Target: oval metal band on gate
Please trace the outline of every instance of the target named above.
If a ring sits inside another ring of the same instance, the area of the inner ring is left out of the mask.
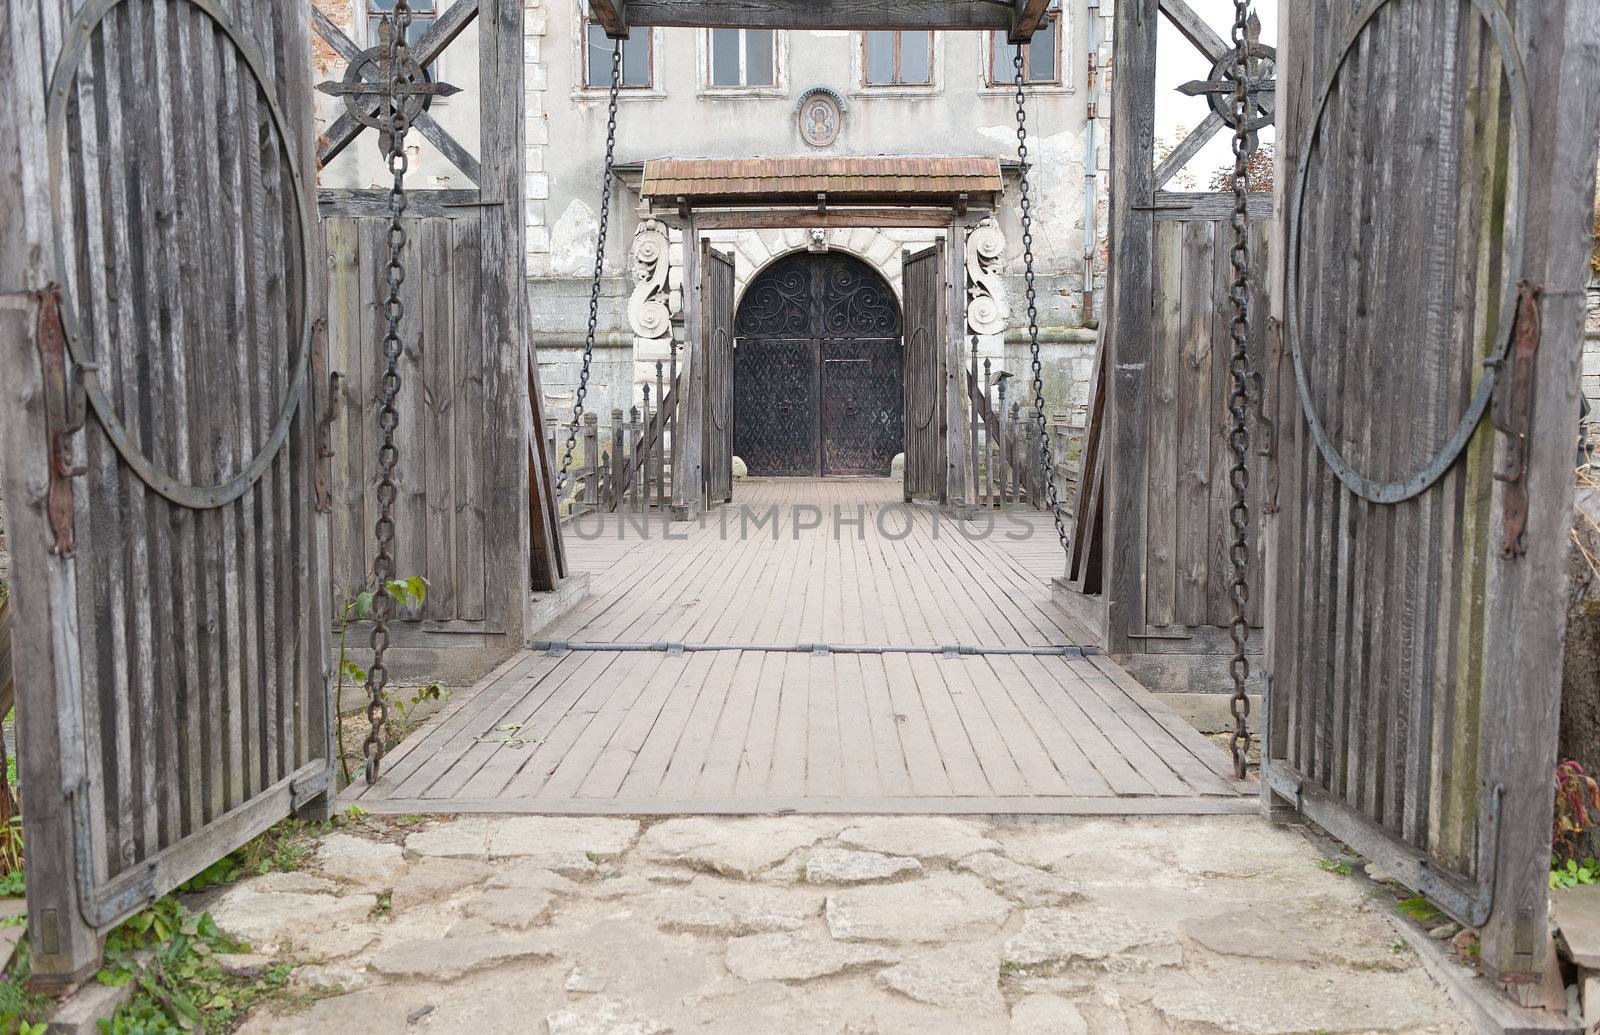
[[[913,413],[912,421],[917,430],[925,430],[930,426],[937,406],[935,381],[932,375],[932,367],[926,364],[918,366],[919,377],[916,383],[907,387],[917,394],[913,398],[927,400],[926,413],[920,417]],[[926,349],[929,335],[926,327],[918,326],[913,331],[908,346],[908,356],[914,354],[920,355],[922,350]]]
[[[1314,117],[1305,136],[1289,214],[1285,279],[1285,324],[1300,403],[1320,455],[1342,484],[1357,496],[1379,504],[1396,504],[1421,494],[1441,478],[1456,461],[1488,408],[1495,378],[1493,366],[1507,354],[1516,313],[1517,283],[1522,279],[1523,243],[1520,236],[1510,233],[1505,255],[1504,283],[1492,351],[1462,419],[1436,455],[1417,473],[1401,481],[1380,482],[1353,469],[1330,439],[1313,400],[1301,346],[1302,338],[1299,311],[1299,251],[1302,215],[1316,139],[1340,75],[1360,37],[1376,14],[1392,0],[1369,0],[1354,18],[1353,26],[1319,96]],[[1503,225],[1512,226],[1526,213],[1530,146],[1531,108],[1522,56],[1506,12],[1495,0],[1469,0],[1473,8],[1489,27],[1501,56],[1511,109],[1514,191],[1508,190],[1509,208],[1502,217]]]
[[[159,470],[129,435],[121,417],[105,393],[93,363],[85,364],[80,352],[77,304],[71,273],[76,254],[68,256],[64,234],[62,157],[67,128],[67,114],[80,64],[96,30],[113,9],[130,0],[91,0],[79,13],[67,31],[51,82],[47,108],[47,138],[58,280],[68,303],[61,308],[71,358],[85,368],[83,379],[84,391],[106,434],[125,463],[149,487],[176,504],[193,509],[214,509],[238,499],[265,473],[284,444],[304,391],[314,326],[311,310],[313,291],[311,272],[312,237],[303,189],[287,123],[258,56],[215,0],[182,0],[206,16],[228,38],[255,83],[277,136],[289,180],[301,247],[300,263],[301,319],[299,354],[291,360],[283,405],[271,431],[249,463],[228,480],[209,486],[188,485]]]
[[[721,392],[710,392],[710,410],[713,424],[717,431],[727,430],[727,412],[728,404]],[[716,358],[712,361],[720,366],[725,363],[727,334],[723,328],[719,327],[714,330],[713,354]]]

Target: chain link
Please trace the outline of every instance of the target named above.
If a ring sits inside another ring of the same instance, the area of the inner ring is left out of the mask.
[[[575,452],[575,447],[583,416],[597,332],[599,305],[613,181],[618,106],[621,82],[622,60],[622,40],[613,40],[606,141],[597,240],[591,286],[585,344],[572,417],[557,478],[555,493],[558,505],[564,494]]]
[[[1019,202],[1022,237],[1027,323],[1030,345],[1034,415],[1037,425],[1046,497],[1063,552],[1069,552],[1068,535],[1055,475],[1055,468],[1046,416],[1039,334],[1037,296],[1035,278],[1027,137],[1026,84],[1023,46],[1018,43],[1013,57],[1020,189]]]
[[[1233,84],[1233,243],[1230,255],[1233,277],[1229,292],[1232,309],[1230,332],[1233,348],[1229,366],[1232,383],[1228,406],[1232,419],[1229,440],[1233,463],[1228,476],[1234,499],[1229,514],[1233,537],[1230,547],[1233,577],[1230,589],[1232,608],[1230,631],[1234,652],[1230,667],[1235,689],[1230,707],[1235,723],[1229,743],[1236,777],[1244,779],[1252,739],[1248,727],[1250,704],[1246,689],[1251,667],[1245,648],[1249,632],[1247,613],[1248,602],[1249,453],[1250,431],[1248,420],[1249,388],[1252,376],[1249,346],[1249,320],[1248,163],[1252,142],[1249,126],[1251,101],[1248,93],[1250,16],[1248,0],[1235,0],[1232,38],[1235,54],[1230,73]]]
[[[394,506],[397,496],[395,474],[399,457],[395,437],[398,421],[397,398],[400,388],[399,361],[405,350],[400,331],[405,311],[400,292],[405,279],[404,254],[407,237],[403,221],[408,202],[404,180],[410,163],[404,145],[410,127],[403,96],[401,71],[409,62],[408,35],[412,17],[408,0],[396,0],[389,26],[391,32],[388,50],[389,92],[383,142],[393,180],[390,192],[389,260],[385,271],[388,291],[384,304],[387,327],[381,343],[385,360],[378,422],[382,438],[378,453],[379,481],[376,493],[380,509],[375,528],[377,550],[372,571],[374,598],[372,612],[374,622],[370,640],[373,657],[366,676],[367,712],[370,730],[363,744],[366,782],[376,783],[386,748],[384,736],[387,717],[385,653],[389,644],[388,624],[393,614],[393,601],[385,589],[394,576]]]

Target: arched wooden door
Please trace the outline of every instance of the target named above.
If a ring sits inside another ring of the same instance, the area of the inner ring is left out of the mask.
[[[773,263],[753,280],[737,310],[734,368],[734,449],[752,476],[887,476],[904,443],[903,374],[900,306],[885,280],[865,262],[844,253],[797,253]]]

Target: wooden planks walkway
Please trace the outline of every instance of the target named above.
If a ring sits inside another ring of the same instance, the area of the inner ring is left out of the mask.
[[[1049,518],[1032,512],[996,515],[992,536],[983,520],[962,528],[928,508],[901,505],[897,481],[739,481],[735,504],[689,526],[615,515],[568,527],[572,563],[593,575],[593,597],[538,637],[586,649],[524,652],[450,706],[393,752],[381,783],[347,793],[364,807],[386,811],[521,811],[607,813],[848,812],[1086,813],[1247,811],[1250,805],[1227,778],[1226,757],[1107,659],[1092,655],[789,652],[755,648],[803,644],[1051,648],[1080,643],[1085,632],[1051,605],[1048,581],[1059,552]],[[650,644],[689,644],[691,649],[628,649]]]

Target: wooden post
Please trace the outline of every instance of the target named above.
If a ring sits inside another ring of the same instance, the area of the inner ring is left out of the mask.
[[[653,446],[656,469],[656,504],[658,509],[665,513],[667,508],[665,435],[667,431],[663,430],[656,438]],[[663,364],[659,359],[655,366],[657,407],[659,411],[666,405],[667,399],[663,384]],[[669,415],[663,412],[661,419],[665,428]],[[669,348],[676,349],[672,345],[669,336]]]
[[[967,381],[968,389],[966,394],[969,408],[968,426],[971,476],[971,495],[974,506],[981,505],[983,482],[980,464],[984,451],[984,444],[981,437],[982,425],[981,408],[977,397],[979,368],[977,336],[972,334]]]
[[[619,508],[626,490],[624,453],[627,431],[624,421],[624,412],[619,408],[614,408],[611,412],[612,420],[612,444],[609,468],[610,489],[606,501],[608,506],[614,510]]]
[[[944,287],[946,326],[945,368],[946,372],[946,398],[942,438],[946,448],[945,462],[946,470],[945,500],[950,513],[964,519],[970,512],[971,500],[967,478],[967,434],[964,430],[969,419],[970,403],[965,383],[967,366],[964,361],[966,294],[965,250],[968,227],[965,221],[958,219],[949,224],[946,241]]]
[[[703,460],[708,361],[705,333],[703,275],[709,242],[699,239],[692,217],[686,221],[684,232],[684,270],[686,343],[689,353],[683,408],[682,436],[674,445],[675,456],[679,458],[674,477],[672,517],[678,521],[694,520],[705,507]]]
[[[999,505],[995,493],[996,484],[995,465],[1003,460],[1003,440],[999,433],[999,422],[996,412],[990,406],[990,383],[992,367],[991,360],[985,357],[983,364],[983,379],[978,383],[987,416],[985,420],[986,441],[984,454],[985,466],[985,490],[989,498],[988,502],[991,507]],[[1003,490],[1003,473],[1000,480]]]
[[[1154,109],[1145,84],[1154,82],[1158,17],[1158,0],[1123,0],[1116,5],[1115,28],[1113,115],[1112,195],[1115,200],[1111,227],[1117,270],[1111,294],[1107,335],[1113,358],[1106,368],[1113,379],[1107,397],[1108,449],[1105,541],[1112,547],[1105,553],[1106,651],[1113,655],[1134,653],[1137,645],[1129,634],[1143,632],[1144,476],[1148,443],[1147,375],[1151,346],[1150,322],[1152,213],[1137,206],[1148,206],[1153,194]]]
[[[521,0],[479,0],[481,139],[493,145],[482,147],[480,188],[483,201],[495,203],[481,207],[483,292],[483,362],[487,457],[484,467],[487,522],[484,531],[484,563],[487,572],[485,618],[511,634],[502,651],[524,643],[533,630],[522,628],[530,612],[532,496],[529,489],[525,419],[532,411],[528,376],[524,214],[521,209],[525,155],[524,43]]]
[[[669,423],[668,427],[670,452],[664,453],[663,463],[670,457],[670,476],[672,484],[667,496],[669,500],[675,498],[675,487],[680,477],[681,461],[678,452],[678,445],[681,440],[679,415],[681,414],[683,393],[680,389],[679,374],[679,350],[682,344],[674,339],[669,357],[670,363],[669,395],[671,396],[672,404],[668,414]]]
[[[639,420],[639,408],[635,406],[630,408],[626,443],[634,447],[635,453],[627,457],[625,470],[633,473],[627,482],[627,489],[630,506],[636,510],[638,506],[640,495],[640,481],[648,476],[647,472],[639,462],[640,458],[636,450],[644,448],[641,438],[642,427]]]
[[[643,413],[641,429],[642,433],[640,444],[643,454],[640,458],[639,467],[642,484],[642,496],[644,509],[649,510],[652,495],[652,479],[654,472],[652,467],[654,451],[652,437],[650,433],[653,426],[652,413],[650,405],[651,391],[650,384],[646,383],[643,387]]]
[[[600,441],[598,426],[598,414],[591,412],[584,414],[583,439],[587,472],[584,502],[592,506],[598,506],[601,499],[599,488],[600,462],[599,463]]]
[[[1595,139],[1600,129],[1600,23],[1589,3],[1549,0],[1538,4],[1519,4],[1513,30],[1526,62],[1533,122],[1529,208],[1509,232],[1524,234],[1526,280],[1542,287],[1542,339],[1538,346],[1527,490],[1526,555],[1509,559],[1491,548],[1486,587],[1493,613],[1486,626],[1483,719],[1486,743],[1483,779],[1485,787],[1504,786],[1494,909],[1482,932],[1482,962],[1487,972],[1511,983],[1529,1001],[1551,961],[1547,922],[1549,835],[1561,691],[1568,559],[1574,484],[1571,467],[1573,419],[1579,408],[1579,373],[1596,165]],[[1501,500],[1508,487],[1497,483],[1490,543],[1499,545],[1505,537]]]

